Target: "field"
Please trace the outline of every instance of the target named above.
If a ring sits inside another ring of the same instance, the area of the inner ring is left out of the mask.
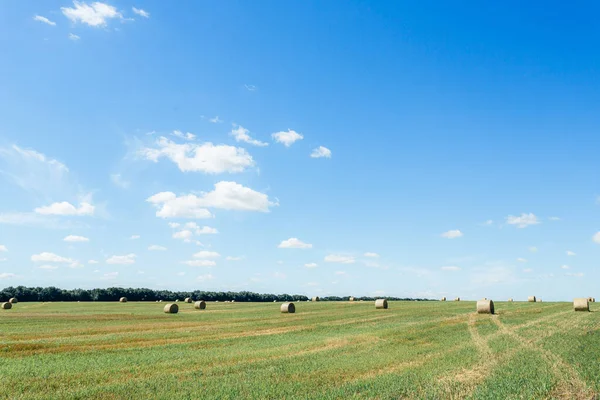
[[[297,314],[279,314],[279,303],[209,303],[206,310],[194,310],[191,304],[180,304],[180,314],[164,314],[160,303],[19,303],[11,310],[0,310],[0,399],[247,399],[390,399],[403,398],[544,399],[549,398],[592,399],[600,390],[600,307],[590,303],[592,312],[572,312],[572,303],[496,303],[496,315],[476,315],[474,302],[458,302],[391,302],[389,310],[376,310],[372,302],[342,302],[296,303]]]

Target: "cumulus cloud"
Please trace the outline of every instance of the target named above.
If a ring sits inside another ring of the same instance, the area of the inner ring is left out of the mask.
[[[517,258],[517,261],[520,262],[524,263],[527,262],[527,259],[523,258]]]
[[[193,236],[193,232],[189,230],[184,230],[176,232],[171,236],[175,239],[180,239],[184,241],[185,242],[191,242],[191,240]]]
[[[511,225],[515,225],[519,228],[525,228],[531,225],[535,225],[540,223],[537,217],[532,213],[526,214],[528,213],[522,213],[521,216],[515,216],[509,215],[506,219],[507,224]]]
[[[150,17],[150,13],[142,9],[139,9],[135,7],[132,7],[132,11],[136,14],[140,16],[145,18],[149,18]]]
[[[237,142],[244,142],[252,145],[261,147],[268,146],[268,143],[264,142],[254,139],[249,136],[249,130],[239,125],[233,124],[234,127],[230,133],[230,135],[234,137]]]
[[[75,207],[75,206],[68,202],[59,202],[43,207],[35,208],[35,212],[42,215],[48,215],[71,216],[90,216],[94,214],[95,207],[92,205],[86,202],[81,203],[79,208]]]
[[[174,130],[172,133],[172,135],[186,140],[195,140],[196,137],[197,136],[189,132],[185,133],[182,133],[184,132],[178,130]]]
[[[209,142],[198,144],[187,143],[185,144],[177,144],[162,136],[156,143],[156,147],[142,149],[139,153],[142,157],[155,162],[164,157],[175,163],[182,172],[201,172],[209,174],[230,173],[239,173],[255,165],[254,159],[245,149],[233,146],[225,145],[214,145]]]
[[[89,238],[81,236],[73,235],[67,235],[63,240],[67,242],[89,242]]]
[[[214,118],[210,118],[209,121],[209,122],[214,123],[219,123],[224,122],[218,117],[220,116],[215,116]]]
[[[4,245],[0,245],[0,252],[8,252],[8,250],[6,246]]]
[[[212,274],[203,274],[205,275],[201,275],[196,278],[198,282],[204,282],[212,280],[215,278]]]
[[[290,147],[294,143],[299,140],[303,140],[303,135],[296,132],[296,131],[288,129],[288,132],[283,131],[277,132],[272,134],[272,138],[277,142],[282,144],[287,147]]]
[[[379,254],[372,252],[367,252],[363,254],[365,255],[363,256],[373,258],[378,258],[380,257]]]
[[[312,244],[305,243],[300,240],[297,238],[290,238],[286,240],[283,240],[278,246],[278,248],[289,248],[304,249],[308,249],[312,248]]]
[[[351,256],[347,256],[331,254],[332,255],[327,255],[324,259],[324,261],[334,263],[351,264],[356,262],[355,258]]]
[[[125,180],[120,173],[110,174],[110,178],[113,184],[119,187],[124,189],[128,189],[130,186],[130,182]]]
[[[592,240],[596,243],[600,244],[600,231],[598,232],[593,236]]]
[[[135,240],[140,239],[141,236],[139,235],[132,235],[130,238],[130,240]]]
[[[9,273],[5,272],[6,273],[0,273],[0,279],[9,279],[16,278],[17,276],[17,275],[13,273]]]
[[[323,146],[318,146],[320,147],[315,148],[310,155],[311,158],[331,158],[332,152],[327,148]]]
[[[314,263],[308,263],[303,265],[307,268],[314,268],[318,267],[318,264]]]
[[[168,227],[175,228],[173,229],[180,227],[180,223],[171,222],[167,224],[170,226]]]
[[[65,263],[69,263],[71,264],[75,262],[73,259],[60,256],[50,252],[43,252],[39,254],[35,254],[31,256],[31,260],[34,262],[48,262]]]
[[[38,267],[39,269],[51,271],[58,269],[58,266],[53,265],[49,265],[45,264]]]
[[[148,247],[149,252],[150,251],[166,251],[167,249],[166,247],[158,245],[152,245]]]
[[[211,234],[217,234],[218,232],[219,231],[215,228],[207,226],[203,226],[201,227],[196,229],[195,232],[196,235]]]
[[[220,254],[218,252],[210,251],[201,251],[199,252],[194,254],[193,257],[196,258],[200,258],[204,259],[211,258],[216,258],[220,257]]]
[[[41,22],[47,24],[51,26],[55,26],[56,24],[56,23],[43,16],[37,15],[36,14],[33,18],[33,20]]]
[[[211,267],[216,266],[216,262],[212,260],[201,259],[199,260],[194,260],[184,261],[183,264],[194,267]]]
[[[562,265],[561,268],[564,269],[570,269],[570,266],[566,265]]]
[[[463,236],[463,233],[459,230],[450,230],[446,232],[445,232],[442,234],[441,235],[442,237],[450,239],[458,238]]]
[[[457,266],[443,266],[442,265],[441,270],[448,271],[457,271],[461,270],[461,268]]]
[[[132,253],[130,254],[120,256],[118,255],[114,255],[107,259],[105,263],[110,264],[127,265],[134,264],[137,256]]]
[[[80,1],[74,0],[73,3],[74,7],[61,7],[62,14],[73,22],[76,23],[82,23],[94,27],[102,27],[107,25],[107,21],[111,19],[122,19],[122,15],[117,10],[114,6],[99,2],[95,2],[90,5]]]
[[[213,216],[207,208],[214,208],[232,210],[269,212],[270,207],[278,205],[278,203],[270,201],[267,195],[243,186],[235,182],[222,181],[215,184],[215,189],[210,192],[204,192],[198,196],[193,194],[178,196],[171,192],[162,192],[154,195],[147,199],[148,202],[153,204],[160,209],[156,213],[156,217],[167,218],[192,218],[196,219],[209,218]]]
[[[73,41],[76,41],[80,40],[80,36],[77,35],[72,33],[69,33],[68,38]]]
[[[574,252],[569,250],[565,253],[569,256],[574,256],[577,254]]]

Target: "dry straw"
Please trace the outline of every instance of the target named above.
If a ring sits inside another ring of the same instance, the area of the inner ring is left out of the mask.
[[[585,298],[575,298],[573,303],[574,309],[574,311],[589,311],[589,299]]]
[[[18,303],[18,299],[15,297],[9,299],[9,303],[13,304],[17,304]]]
[[[122,297],[118,300],[120,301],[118,302],[125,303],[128,301],[126,297]]]
[[[317,302],[320,301],[320,298],[317,296],[313,297],[312,300],[313,302]]]
[[[528,302],[536,302],[536,297],[534,296],[529,296],[528,298]]]
[[[184,299],[185,303],[191,303],[193,302],[191,298],[189,297]]]
[[[386,299],[378,299],[375,301],[375,305],[376,309],[388,309],[388,303]]]
[[[290,302],[285,302],[287,303],[283,303],[280,308],[281,313],[295,313],[295,307],[294,303]]]
[[[3,304],[2,302],[1,308],[4,309],[11,309],[12,307],[12,303],[8,302],[4,302]]]
[[[164,306],[164,312],[167,313],[171,313],[173,314],[178,313],[178,309],[179,309],[178,305],[173,303],[169,303]]]
[[[194,305],[195,309],[199,309],[202,310],[206,308],[206,302],[202,300],[194,303]]]
[[[477,313],[480,314],[494,314],[494,304],[492,300],[479,300],[477,303]]]

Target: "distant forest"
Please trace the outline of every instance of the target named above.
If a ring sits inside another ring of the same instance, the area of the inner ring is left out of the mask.
[[[305,301],[311,299],[305,295],[275,294],[262,294],[245,291],[239,292],[185,291],[154,290],[146,288],[123,288],[115,287],[103,289],[75,289],[69,290],[52,287],[29,287],[20,286],[3,288],[0,292],[0,302],[7,301],[14,296],[20,301],[42,302],[59,301],[118,301],[120,297],[125,297],[130,301],[154,301],[158,300],[169,301],[182,300],[189,296],[194,300],[217,301],[255,302],[292,301]],[[335,296],[319,297],[320,301],[347,301],[350,296],[341,297]],[[425,301],[428,299],[420,299],[389,297],[376,297],[391,300],[414,301]],[[375,297],[355,297],[355,301],[375,301]]]

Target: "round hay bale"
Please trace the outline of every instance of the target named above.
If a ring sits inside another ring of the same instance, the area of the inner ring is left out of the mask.
[[[446,297],[442,297],[441,300],[443,302],[447,301],[446,300]]]
[[[542,300],[541,297],[540,299],[539,297],[536,301],[536,302],[540,302],[541,304]]]
[[[159,303],[163,302],[163,300],[158,300]]]
[[[231,300],[231,303],[235,303],[235,300]]]
[[[17,304],[18,303],[18,299],[15,297],[9,299],[9,303],[13,304]]]
[[[375,301],[375,305],[376,309],[388,309],[388,303],[386,299],[378,299]]]
[[[494,314],[494,304],[492,300],[479,300],[477,303],[477,313],[480,314]]]
[[[595,302],[595,298],[592,298],[592,302]]]
[[[4,309],[11,309],[12,307],[12,303],[8,302],[4,302],[3,304],[2,302],[1,308]]]
[[[509,302],[513,302],[513,298],[509,298],[508,301]]]
[[[536,302],[536,297],[534,296],[529,296],[528,298],[528,302]]]
[[[196,309],[197,309],[201,310],[206,309],[206,302],[202,300],[194,303],[195,310]]]
[[[164,306],[164,313],[171,313],[173,314],[178,313],[178,309],[179,309],[178,305],[173,303],[169,303]]]
[[[281,313],[295,313],[295,307],[294,303],[290,302],[285,302],[287,303],[283,303],[280,308]]]
[[[317,302],[320,301],[320,298],[317,296],[313,297],[312,300],[313,302]]]
[[[278,300],[273,300],[274,303],[278,302],[276,301]]]
[[[575,298],[573,303],[574,309],[574,311],[589,311],[589,299],[585,298]]]
[[[356,301],[355,300],[355,298],[353,297],[349,297],[349,301],[352,302]]]
[[[184,299],[185,303],[191,303],[193,302],[192,298],[188,297]]]
[[[457,297],[453,300],[456,301],[460,301],[461,300],[460,297]]]
[[[125,303],[128,301],[126,297],[122,297],[118,300],[120,301],[118,302]]]
[[[176,299],[175,302],[179,302],[179,299]]]

